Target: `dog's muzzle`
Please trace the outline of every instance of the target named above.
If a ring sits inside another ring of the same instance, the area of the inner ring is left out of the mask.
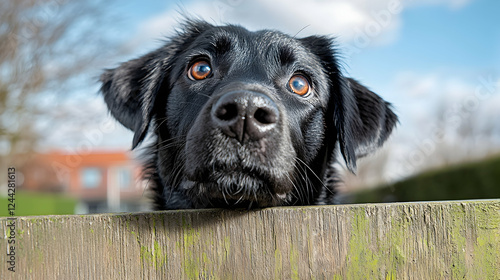
[[[248,139],[252,141],[257,141],[272,133],[275,129],[279,120],[280,116],[278,108],[272,99],[266,95],[255,91],[233,91],[222,95],[212,108],[211,113],[211,117],[214,124],[221,129],[222,132],[228,136],[236,139],[241,143]]]

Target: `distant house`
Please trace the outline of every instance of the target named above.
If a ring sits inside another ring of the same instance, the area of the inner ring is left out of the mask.
[[[147,210],[147,197],[145,193],[146,183],[140,179],[140,166],[132,160],[128,151],[97,151],[84,154],[74,154],[55,151],[48,153],[35,155],[32,159],[20,169],[24,180],[20,186],[24,190],[55,192],[64,193],[79,199],[80,203],[76,212],[83,213],[134,211]]]

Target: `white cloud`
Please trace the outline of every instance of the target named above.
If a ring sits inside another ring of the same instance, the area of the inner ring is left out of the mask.
[[[264,0],[248,1],[234,0],[220,1],[192,1],[181,6],[177,9],[169,9],[144,22],[139,28],[137,34],[129,44],[128,48],[133,48],[163,37],[172,33],[177,24],[178,20],[183,18],[179,15],[179,10],[188,14],[199,17],[215,24],[233,23],[241,25],[251,30],[266,29],[277,29],[292,35],[297,34],[301,37],[314,34],[333,35],[338,36],[340,41],[349,42],[362,33],[367,33],[373,43],[378,43],[394,36],[384,36],[389,32],[397,32],[400,23],[399,10],[388,5],[389,1],[372,1],[368,4],[364,4],[360,1],[325,1],[317,0],[305,2],[298,0],[284,0],[268,1]]]
[[[400,93],[401,104],[397,108],[404,113],[406,119],[414,126],[418,127],[422,125],[436,122],[441,110],[454,106],[462,106],[470,99],[474,97],[475,90],[479,85],[479,81],[475,81],[471,79],[467,79],[438,71],[422,74],[421,73],[409,72],[400,73],[395,79],[393,83],[393,91]],[[480,101],[483,107],[487,102]]]
[[[446,163],[457,162],[473,158],[480,158],[492,153],[500,151],[500,126],[497,121],[500,117],[500,77],[491,73],[451,73],[447,71],[434,71],[427,73],[405,72],[398,75],[391,84],[390,93],[399,92],[399,102],[394,104],[401,122],[395,131],[390,145],[391,156],[388,169],[392,172],[385,175],[394,180],[398,180],[427,168],[435,167]]]
[[[181,4],[175,9],[169,9],[143,22],[137,33],[127,46],[130,50],[139,47],[149,46],[155,41],[171,34],[182,18],[178,11],[196,16],[215,24],[223,24],[228,23],[239,24],[251,30],[266,29],[277,29],[292,35],[297,34],[301,37],[314,34],[334,35],[343,43],[353,44],[357,48],[363,48],[373,45],[388,44],[397,39],[401,24],[401,11],[408,7],[427,5],[446,5],[452,8],[461,8],[472,0],[374,0],[370,1],[358,0],[349,1],[345,0],[332,1],[318,0],[309,1],[293,0],[276,0],[272,1],[262,0],[249,1],[245,0],[224,0],[202,1],[197,0]]]
[[[429,137],[436,125],[444,125],[442,129],[451,140],[460,142],[458,132],[463,124],[473,123],[475,128],[479,130],[492,125],[500,116],[500,78],[491,74],[468,77],[438,72],[424,74],[412,73],[401,73],[394,81],[390,91],[400,92],[400,102],[394,105],[400,113],[401,123],[399,131],[413,141],[420,142]]]
[[[56,149],[77,152],[88,152],[95,150],[106,148],[121,149],[129,149],[131,146],[133,133],[124,127],[108,113],[108,109],[100,95],[75,96],[74,98],[58,101],[57,109],[52,112],[50,117],[38,120],[36,124],[37,130],[44,135],[40,144],[41,151],[45,150]]]

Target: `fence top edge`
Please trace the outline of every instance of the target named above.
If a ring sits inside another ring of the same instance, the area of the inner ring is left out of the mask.
[[[90,214],[80,215],[76,214],[72,215],[54,215],[32,216],[24,216],[0,217],[0,221],[13,218],[26,220],[39,219],[49,219],[72,218],[78,217],[83,218],[97,218],[135,216],[173,215],[214,214],[220,214],[226,212],[234,214],[239,213],[243,214],[247,213],[268,212],[274,212],[303,211],[321,211],[329,209],[346,210],[350,209],[383,208],[419,207],[426,205],[431,206],[448,206],[459,205],[482,206],[494,206],[500,208],[500,199],[486,199],[482,200],[466,200],[444,201],[403,202],[385,203],[344,204],[334,205],[295,206],[272,207],[253,210],[237,209],[233,210],[227,209],[192,209],[174,210],[158,211],[136,212],[131,213],[129,212]]]

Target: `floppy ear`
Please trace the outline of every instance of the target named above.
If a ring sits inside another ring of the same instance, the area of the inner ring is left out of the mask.
[[[365,87],[355,80],[350,78],[344,78],[342,89],[343,103],[338,105],[344,107],[336,112],[343,112],[343,116],[335,115],[337,126],[340,148],[347,165],[350,170],[354,172],[356,168],[356,159],[364,156],[372,152],[381,146],[385,142],[395,126],[398,120],[391,108],[391,104],[385,101],[379,96]]]
[[[388,137],[397,122],[397,116],[391,111],[391,105],[374,93],[356,81],[352,79],[344,77],[340,72],[340,68],[338,64],[336,51],[333,43],[333,39],[321,36],[311,36],[299,40],[314,53],[323,67],[323,71],[328,77],[330,96],[326,115],[333,119],[334,128],[327,127],[327,134],[331,137],[335,137],[339,142],[340,149],[348,168],[353,172],[356,170],[356,162],[357,158],[362,157],[373,151],[382,145]],[[329,141],[335,141],[332,139],[326,139]]]
[[[170,71],[174,59],[180,52],[186,49],[200,33],[213,26],[203,21],[191,20],[187,19],[182,25],[179,32],[173,37],[162,47],[139,58],[123,63],[118,67],[114,69],[108,69],[101,76],[100,81],[102,82],[101,91],[112,115],[123,125],[134,132],[132,150],[145,138],[151,120],[154,116],[155,101],[159,91],[169,91],[169,86],[164,83]],[[169,92],[162,92],[162,95],[167,95]]]
[[[123,125],[134,132],[134,135],[132,148],[135,148],[144,138],[148,129],[152,114],[155,98],[163,80],[166,70],[160,57],[160,52],[157,51],[136,59],[123,63],[118,68],[106,70],[102,75],[100,79],[102,83],[101,91],[112,115]]]

